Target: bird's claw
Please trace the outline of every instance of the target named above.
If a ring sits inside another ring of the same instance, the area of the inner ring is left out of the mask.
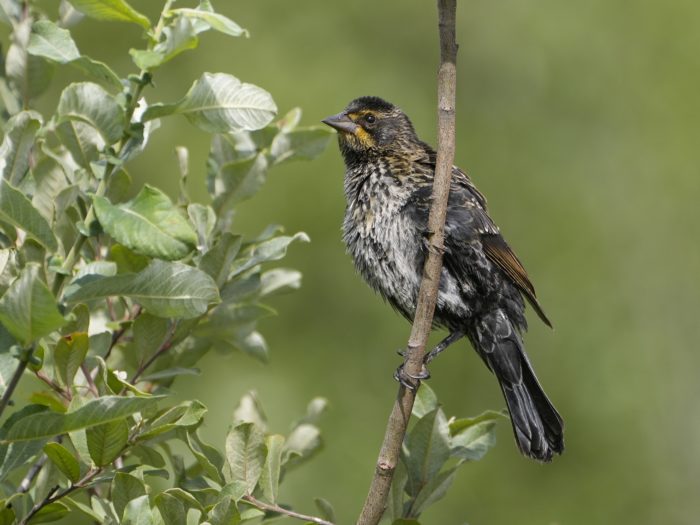
[[[403,386],[409,390],[416,390],[419,385],[421,380],[426,380],[430,378],[430,374],[427,368],[423,365],[420,371],[415,375],[407,373],[404,368],[404,364],[401,364],[394,373],[394,379],[397,381]]]

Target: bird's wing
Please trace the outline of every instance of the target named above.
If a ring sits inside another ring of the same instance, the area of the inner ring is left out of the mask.
[[[502,236],[499,229],[487,213],[483,196],[463,172],[459,176],[453,185],[448,206],[448,222],[451,217],[458,224],[457,229],[467,228],[468,232],[452,232],[456,237],[454,241],[461,242],[478,237],[480,241],[486,256],[526,298],[542,321],[548,326],[553,326],[537,300],[535,290],[523,265]]]
[[[461,244],[479,238],[488,259],[495,264],[528,301],[540,318],[548,327],[553,326],[537,300],[535,290],[523,265],[501,235],[499,229],[488,214],[486,198],[476,187],[466,173],[455,166],[453,170],[451,187],[447,213],[446,240],[448,244],[452,241]],[[426,225],[432,185],[420,189],[418,199],[423,202]],[[436,157],[434,150],[426,146],[425,155],[422,161],[434,173]],[[449,260],[449,245],[446,256]]]
[[[551,323],[537,300],[534,287],[530,281],[526,271],[522,264],[515,254],[500,234],[491,234],[487,233],[481,235],[481,240],[484,251],[489,259],[494,263],[523,294],[541,319],[547,326],[552,327]]]

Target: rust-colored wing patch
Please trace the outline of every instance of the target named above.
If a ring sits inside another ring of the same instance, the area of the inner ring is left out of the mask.
[[[486,234],[481,237],[483,247],[486,254],[491,261],[495,263],[518,288],[523,294],[544,323],[551,328],[552,325],[537,300],[534,288],[528,277],[527,273],[522,264],[501,235]]]

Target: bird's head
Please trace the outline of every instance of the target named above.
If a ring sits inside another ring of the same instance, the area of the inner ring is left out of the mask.
[[[342,112],[324,119],[322,122],[336,129],[341,150],[346,158],[353,156],[374,153],[380,154],[398,149],[418,140],[412,124],[409,119],[400,108],[378,97],[366,96],[353,100]]]

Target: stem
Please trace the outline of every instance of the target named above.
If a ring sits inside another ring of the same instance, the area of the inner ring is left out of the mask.
[[[165,340],[158,349],[148,360],[141,364],[129,382],[133,385],[135,385],[140,376],[145,372],[147,368],[154,363],[157,359],[171,348],[173,337],[175,334],[177,327],[177,323],[173,321],[170,331]]]
[[[70,402],[72,398],[70,391],[70,389],[65,389],[65,390],[54,381],[47,376],[40,370],[35,372],[36,377],[43,382],[48,386],[54,391],[66,400]]]
[[[263,502],[250,495],[246,495],[242,499],[261,510],[273,512],[316,524],[321,525],[335,525],[331,522],[317,517],[302,514],[276,505]]]
[[[44,453],[40,457],[32,466],[25,477],[21,480],[17,493],[25,493],[29,491],[34,480],[38,475],[44,466],[48,459],[48,458]]]
[[[25,358],[20,360],[8,386],[7,387],[0,400],[0,416],[1,416],[8,404],[26,368],[32,353],[31,349]]]
[[[441,59],[438,74],[438,149],[428,228],[430,235],[428,255],[425,264],[412,328],[404,361],[404,369],[408,375],[416,376],[421,371],[439,288],[444,240],[444,226],[448,201],[455,147],[456,60],[457,48],[455,37],[456,0],[438,0],[439,27]],[[400,386],[387,425],[383,442],[368,495],[356,525],[377,525],[385,510],[391,484],[417,391],[417,386],[413,390]]]
[[[102,471],[102,469],[98,468],[87,473],[83,478],[65,489],[58,491],[59,486],[50,489],[45,498],[41,501],[33,506],[26,516],[19,522],[19,525],[27,525],[32,517],[40,510],[47,505],[54,502],[75,491],[85,487],[94,477]]]

